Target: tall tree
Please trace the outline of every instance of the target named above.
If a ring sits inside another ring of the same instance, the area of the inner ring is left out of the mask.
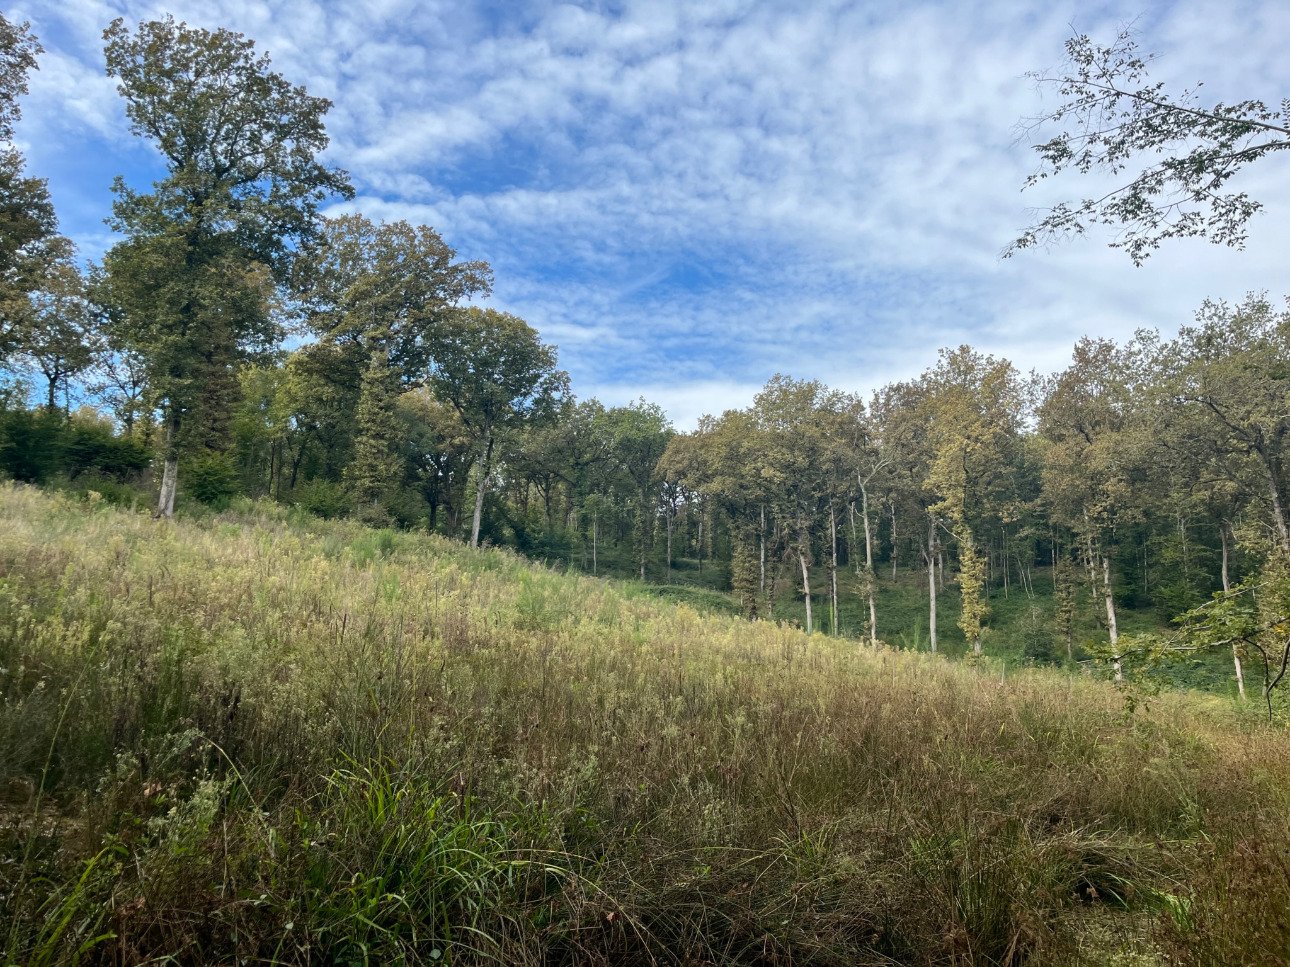
[[[273,288],[288,278],[295,251],[317,232],[319,203],[329,195],[352,196],[346,174],[317,160],[328,142],[322,120],[331,103],[287,82],[242,34],[193,28],[169,18],[141,23],[133,33],[117,18],[104,33],[108,75],[118,79],[133,132],[152,141],[163,156],[166,172],[149,193],[136,192],[118,178],[114,185],[113,227],[128,237],[106,253],[103,299],[118,309],[116,336],[148,361],[150,386],[165,414],[165,459],[158,514],[173,513],[180,449],[206,444],[204,430],[232,418],[212,410],[231,410],[235,365],[277,345],[281,330],[272,307]],[[201,429],[184,437],[190,422]]]
[[[453,406],[476,445],[476,490],[470,542],[472,547],[478,546],[484,500],[491,482],[494,453],[499,433],[510,432],[526,421],[552,413],[561,398],[568,393],[568,375],[556,368],[556,349],[541,342],[537,332],[515,315],[471,307],[451,313],[432,333],[427,347],[434,366],[427,385],[435,396]]]
[[[50,411],[55,410],[60,392],[67,398],[72,380],[88,371],[96,362],[100,351],[93,314],[87,298],[84,279],[69,257],[48,267],[39,289],[29,294],[27,307],[18,320],[16,338],[18,355],[43,377],[46,383],[46,404]]]
[[[28,23],[13,24],[0,13],[0,362],[14,348],[20,321],[29,317],[28,296],[41,287],[51,267],[59,264],[68,254],[70,245],[58,235],[56,218],[45,180],[26,175],[24,158],[12,145],[15,124],[21,117],[19,98],[28,92],[28,72],[38,68],[37,56],[44,52]]]
[[[956,544],[962,607],[959,625],[975,653],[981,653],[984,623],[989,611],[985,601],[986,564],[980,534],[984,520],[997,512],[1000,493],[1014,469],[1025,396],[1017,373],[1009,362],[981,354],[965,346],[953,351],[943,350],[937,366],[925,375],[932,455],[926,485],[938,498],[931,511],[947,519]]]
[[[627,478],[631,496],[635,561],[641,580],[645,581],[648,558],[653,545],[655,521],[662,499],[664,480],[658,473],[658,465],[673,434],[672,426],[659,406],[641,399],[625,407],[615,407],[605,411],[600,418],[600,426],[611,459],[620,473]]]
[[[352,358],[362,374],[354,422],[355,440],[354,462],[346,473],[359,507],[381,516],[373,507],[388,498],[399,481],[390,469],[404,460],[404,442],[398,432],[404,424],[395,417],[396,400],[403,390],[421,385],[429,374],[431,333],[446,324],[448,311],[465,298],[490,291],[491,271],[485,262],[456,262],[456,254],[433,229],[404,222],[375,223],[360,214],[352,214],[326,220],[304,256],[296,261],[294,281],[311,330]]]
[[[1266,510],[1268,525],[1281,552],[1290,558],[1290,511],[1287,507],[1290,448],[1290,306],[1279,311],[1265,296],[1253,295],[1237,306],[1208,300],[1198,312],[1194,325],[1182,327],[1177,339],[1163,346],[1159,355],[1173,375],[1169,383],[1176,400],[1196,413],[1186,442],[1205,457],[1212,469],[1254,495]]]
[[[939,499],[927,489],[927,482],[933,457],[930,428],[931,409],[926,402],[928,391],[924,380],[888,384],[875,394],[869,411],[882,438],[884,450],[889,457],[889,503],[892,521],[893,558],[896,552],[896,521],[898,513],[911,521],[910,532],[927,570],[929,607],[928,618],[928,638],[930,650],[935,653],[939,646],[937,620],[937,568],[940,555],[940,522],[934,507]]]
[[[1038,414],[1039,431],[1047,445],[1043,475],[1043,499],[1053,522],[1073,534],[1087,571],[1090,587],[1102,601],[1117,678],[1121,676],[1118,620],[1115,599],[1115,560],[1119,539],[1128,525],[1141,518],[1141,497],[1137,471],[1146,436],[1139,406],[1144,396],[1133,374],[1134,354],[1104,340],[1081,339],[1075,346],[1070,367],[1048,380]]]

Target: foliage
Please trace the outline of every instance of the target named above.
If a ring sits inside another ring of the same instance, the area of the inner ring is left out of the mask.
[[[1123,249],[1138,266],[1166,239],[1198,237],[1231,247],[1244,247],[1247,221],[1263,207],[1246,193],[1227,190],[1227,183],[1249,163],[1290,148],[1290,99],[1272,108],[1258,100],[1203,105],[1198,98],[1199,85],[1172,96],[1162,83],[1147,79],[1151,57],[1140,54],[1131,28],[1125,28],[1108,47],[1099,46],[1084,34],[1066,40],[1067,62],[1059,71],[1031,73],[1038,87],[1055,89],[1064,100],[1057,108],[1027,123],[1027,134],[1053,123],[1062,128],[1055,136],[1035,146],[1042,168],[1027,179],[1026,188],[1070,169],[1085,176],[1098,170],[1118,179],[1142,160],[1142,168],[1126,183],[1099,197],[1057,204],[1007,248],[1004,255],[1066,236],[1086,234],[1090,224],[1112,225],[1119,229],[1110,246]]]
[[[105,254],[97,297],[110,311],[112,337],[120,347],[138,352],[146,365],[149,389],[166,414],[166,467],[159,510],[170,514],[179,451],[226,449],[237,389],[232,371],[239,363],[276,348],[282,327],[275,311],[275,284],[288,277],[295,250],[316,232],[318,204],[330,194],[352,195],[346,176],[315,160],[328,143],[321,119],[331,105],[269,70],[268,57],[254,55],[254,43],[231,31],[195,29],[169,18],[141,23],[133,34],[118,17],[104,33],[108,75],[117,78],[133,131],[153,142],[163,156],[167,174],[145,195],[115,181],[112,227],[127,237]]]

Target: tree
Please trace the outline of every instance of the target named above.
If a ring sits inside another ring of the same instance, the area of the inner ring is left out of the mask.
[[[932,453],[926,486],[938,499],[930,510],[948,521],[958,554],[962,609],[959,624],[975,653],[982,651],[982,634],[988,611],[984,596],[986,569],[979,536],[981,521],[996,511],[998,492],[1014,467],[1024,402],[1022,388],[1016,371],[1008,361],[984,356],[965,346],[953,351],[942,350],[938,365],[924,376]]]
[[[25,175],[25,160],[15,148],[0,148],[0,361],[14,348],[19,321],[29,315],[28,295],[39,287],[49,268],[67,254],[68,243],[58,235],[56,218],[45,180]],[[0,144],[9,145],[14,137],[14,125],[22,117],[18,98],[28,91],[28,72],[38,68],[37,56],[44,52],[28,23],[12,24],[0,14]]]
[[[69,257],[50,267],[39,289],[29,294],[27,309],[18,322],[16,337],[18,355],[42,375],[46,383],[47,409],[55,411],[59,393],[69,397],[71,381],[91,368],[97,360],[100,350],[92,311],[86,297],[86,285],[80,273]]]
[[[356,453],[346,475],[359,507],[372,515],[374,505],[386,502],[399,482],[391,469],[405,460],[404,443],[398,434],[405,424],[395,418],[395,403],[402,390],[420,386],[429,373],[431,332],[444,324],[448,310],[467,297],[489,292],[492,272],[485,262],[455,262],[455,253],[433,229],[404,222],[374,223],[358,213],[325,220],[319,234],[296,264],[294,281],[311,330],[352,357],[362,373],[354,424]]]
[[[133,436],[141,418],[147,419],[149,409],[146,403],[147,383],[147,369],[144,359],[134,350],[114,347],[108,342],[100,356],[89,387],[90,393],[104,403],[121,425],[127,436]]]
[[[128,236],[105,255],[101,298],[115,309],[115,337],[147,360],[149,384],[165,417],[165,460],[158,514],[172,514],[180,449],[221,444],[208,436],[231,421],[236,365],[276,346],[281,334],[273,303],[274,288],[289,278],[294,252],[317,232],[317,205],[329,195],[352,196],[346,173],[326,167],[316,157],[329,143],[321,120],[331,105],[269,70],[268,56],[255,54],[253,42],[231,31],[194,29],[168,18],[140,23],[133,35],[118,18],[104,33],[108,75],[117,78],[134,133],[152,140],[165,159],[166,175],[145,195],[115,180],[112,227]]]
[[[561,397],[568,393],[568,375],[557,369],[555,348],[541,343],[537,332],[518,317],[497,311],[471,307],[453,312],[432,333],[427,345],[434,366],[427,384],[436,397],[452,405],[476,444],[476,491],[470,545],[478,546],[483,505],[491,480],[494,451],[499,433],[510,431],[526,421],[552,412]]]
[[[1218,473],[1238,484],[1263,504],[1274,539],[1283,554],[1290,558],[1290,525],[1287,508],[1287,464],[1290,460],[1290,411],[1285,403],[1290,397],[1290,307],[1279,311],[1262,295],[1252,295],[1236,307],[1221,301],[1206,301],[1197,314],[1195,325],[1182,327],[1176,340],[1163,347],[1160,355],[1173,372],[1170,386],[1176,400],[1196,413],[1187,441]]]
[[[399,392],[399,374],[382,351],[372,356],[363,374],[355,422],[355,453],[345,472],[353,495],[364,516],[373,521],[383,520],[388,499],[402,482],[404,462],[402,428],[395,411]]]
[[[491,269],[485,261],[456,262],[456,253],[430,226],[413,226],[405,221],[375,223],[358,213],[325,220],[305,256],[297,261],[294,282],[311,329],[321,338],[342,345],[360,346],[367,362],[382,352],[407,386],[417,386],[426,377],[430,363],[429,340],[435,327],[442,325],[450,309],[466,299],[491,292]]]
[[[920,534],[915,542],[927,569],[929,606],[928,635],[930,651],[938,651],[937,610],[937,568],[940,555],[939,519],[934,509],[937,499],[926,487],[933,457],[930,428],[931,408],[925,403],[928,392],[924,379],[887,385],[875,394],[869,411],[883,442],[883,448],[889,459],[889,502],[892,520],[893,558],[895,554],[897,506],[910,521],[923,521],[925,538]]]
[[[820,525],[821,510],[828,504],[836,428],[836,414],[842,409],[841,396],[817,381],[800,381],[776,374],[754,399],[753,416],[759,432],[759,469],[768,491],[773,515],[779,522],[800,570],[808,634],[813,628],[810,570],[814,564],[813,533]]]
[[[1072,532],[1082,555],[1091,588],[1104,601],[1106,625],[1117,676],[1121,677],[1118,622],[1115,601],[1113,564],[1120,533],[1142,514],[1136,478],[1145,438],[1142,416],[1134,402],[1142,402],[1146,394],[1133,372],[1133,350],[1122,350],[1109,341],[1085,339],[1076,343],[1070,367],[1048,380],[1038,413],[1039,431],[1047,445],[1042,476],[1043,498],[1052,522]]]
[[[610,459],[619,472],[627,478],[632,498],[634,551],[641,581],[645,581],[648,557],[653,544],[654,525],[663,495],[664,479],[658,475],[659,465],[674,431],[661,407],[648,403],[643,398],[625,407],[615,407],[605,411],[600,418],[600,430],[606,442]]]
[[[1290,98],[1273,108],[1258,100],[1204,105],[1198,99],[1199,84],[1174,96],[1161,83],[1147,80],[1151,57],[1140,54],[1131,29],[1123,29],[1106,48],[1081,35],[1066,40],[1067,63],[1058,71],[1031,73],[1039,88],[1055,89],[1064,100],[1057,108],[1027,123],[1026,133],[1036,132],[1047,124],[1061,125],[1062,131],[1036,146],[1042,167],[1025,181],[1027,188],[1070,169],[1085,176],[1097,170],[1118,178],[1141,165],[1129,182],[1095,198],[1055,205],[1007,247],[1004,254],[1086,232],[1094,223],[1118,227],[1110,247],[1123,249],[1138,266],[1166,239],[1197,236],[1230,247],[1244,247],[1247,221],[1263,207],[1245,193],[1227,190],[1229,180],[1251,162],[1290,148]]]

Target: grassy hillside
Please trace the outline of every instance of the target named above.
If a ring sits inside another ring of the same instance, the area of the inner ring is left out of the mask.
[[[629,586],[554,574],[501,551],[474,553],[442,539],[290,517],[274,506],[173,523],[6,485],[0,492],[0,924],[7,963],[539,964],[1290,964],[1289,747],[1285,733],[1221,698],[1169,693],[1130,715],[1115,689],[1087,677],[1037,669],[998,677],[924,654],[905,654],[696,609]]]

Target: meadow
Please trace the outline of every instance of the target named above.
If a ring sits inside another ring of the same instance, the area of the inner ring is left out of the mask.
[[[729,616],[626,584],[556,573],[504,550],[475,551],[434,535],[371,529],[262,503],[164,521],[97,501],[0,484],[0,940],[7,964],[264,964],[1109,965],[1290,965],[1290,750],[1283,716],[1271,723],[1223,696],[1173,691],[1136,699],[1093,674],[969,663]]]

